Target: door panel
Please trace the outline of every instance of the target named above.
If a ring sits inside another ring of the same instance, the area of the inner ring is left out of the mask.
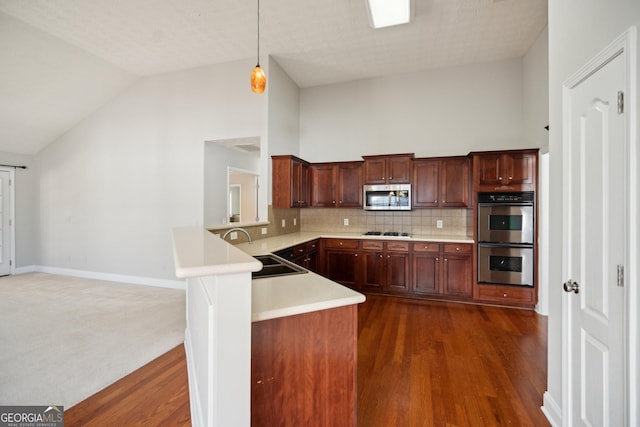
[[[565,139],[564,166],[565,214],[564,265],[565,290],[570,291],[578,286],[578,293],[567,293],[564,300],[569,346],[565,355],[568,365],[568,425],[583,426],[625,426],[625,317],[624,288],[617,285],[617,268],[625,263],[628,228],[626,215],[627,145],[625,115],[618,112],[617,103],[618,91],[624,90],[626,54],[622,53],[565,91],[565,127],[569,129]]]
[[[11,200],[10,195],[10,171],[0,171],[0,275],[6,275],[11,274],[11,260],[12,256],[10,224],[11,214],[11,208],[10,204]]]

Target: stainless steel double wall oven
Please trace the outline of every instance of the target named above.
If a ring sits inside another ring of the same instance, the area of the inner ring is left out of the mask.
[[[478,193],[478,258],[478,283],[534,287],[535,192],[501,192],[499,193]]]

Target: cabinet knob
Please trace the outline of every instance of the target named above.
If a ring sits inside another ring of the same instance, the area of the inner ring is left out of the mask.
[[[434,200],[434,203],[437,203],[437,200]]]
[[[334,199],[332,202],[332,204],[335,204],[336,203]]]
[[[424,249],[428,249],[428,245],[426,245],[425,244]]]
[[[358,253],[355,253],[354,256],[357,257],[358,257]]]
[[[439,257],[436,257],[435,260],[438,261],[439,259]]]
[[[511,180],[514,178],[511,176],[509,176],[508,179]]]
[[[459,251],[461,249],[458,247],[456,247],[456,251]]]
[[[339,245],[342,246],[343,244],[343,242],[339,242]]]
[[[503,179],[502,176],[499,176],[498,179],[499,180],[501,181]]]
[[[389,176],[390,181],[392,179],[394,178],[391,176]]]
[[[390,255],[388,255],[387,258],[390,258]]]
[[[444,261],[447,262],[448,260],[449,259],[445,258]]]
[[[444,200],[442,200],[442,203],[446,203],[446,201]]]
[[[503,297],[507,297],[508,295],[507,294],[503,294]]]
[[[383,258],[383,255],[381,254],[378,256],[381,258]]]

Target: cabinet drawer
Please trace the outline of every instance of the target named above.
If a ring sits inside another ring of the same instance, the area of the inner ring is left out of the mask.
[[[457,253],[464,254],[471,254],[472,250],[472,245],[468,244],[457,244],[447,243],[442,246],[444,246],[443,251],[444,253],[457,254]]]
[[[409,251],[409,242],[392,241],[386,243],[386,248],[388,251],[407,252]]]
[[[367,240],[363,240],[362,243],[362,249],[369,250],[373,250],[382,251],[384,247],[384,243],[380,241]]]
[[[307,255],[307,245],[305,244],[299,244],[301,245],[296,245],[294,248],[294,258],[302,257]]]
[[[314,240],[314,241],[306,243],[306,249],[308,254],[311,254],[317,252],[319,248],[319,244],[318,240]]]
[[[440,251],[440,245],[439,243],[427,242],[422,242],[418,243],[413,243],[413,251],[418,252],[434,252],[436,253]]]
[[[325,244],[325,248],[340,249],[340,248],[347,249],[357,249],[359,245],[359,240],[355,239],[326,239]]]
[[[479,299],[498,303],[502,302],[509,303],[534,304],[534,289],[526,287],[499,286],[491,285],[483,285],[479,284],[478,289]]]

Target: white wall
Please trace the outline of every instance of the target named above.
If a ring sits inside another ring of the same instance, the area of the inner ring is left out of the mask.
[[[271,171],[271,155],[288,154],[299,155],[299,129],[300,123],[299,88],[274,59],[269,57],[268,91],[268,126],[269,142],[267,164],[268,178],[261,181],[263,186],[267,186],[268,196],[268,204],[272,204]]]
[[[19,166],[27,166],[27,170],[21,169],[15,169],[15,237],[16,241],[15,256],[15,265],[17,269],[32,266],[36,262],[37,256],[37,233],[36,229],[38,212],[36,186],[38,173],[33,156],[0,152],[0,164],[14,165]]]
[[[413,152],[418,156],[466,155],[469,151],[514,148],[532,148],[530,141],[523,137],[523,68],[521,59],[509,60],[357,81],[341,84],[301,89],[300,94],[300,155],[306,160],[316,162],[361,159],[361,155]]]
[[[618,0],[602,1],[566,0],[549,2],[549,101],[550,123],[549,143],[550,161],[550,207],[549,236],[550,240],[549,269],[550,297],[549,314],[548,382],[545,402],[555,403],[561,411],[562,406],[561,323],[562,309],[561,302],[562,296],[561,285],[565,279],[562,275],[562,157],[562,83],[597,53],[604,48],[630,26],[640,24],[640,2],[636,0]],[[636,339],[631,343],[633,353],[637,356],[633,360],[635,371],[630,381],[633,386],[633,395],[629,397],[635,414],[630,425],[638,425],[639,419],[637,413],[639,404],[638,399],[638,362],[637,323],[633,328]],[[631,302],[637,317],[638,298],[636,289],[632,294],[636,300]],[[629,94],[629,100],[637,102],[638,92]],[[635,187],[640,189],[640,181]]]
[[[548,226],[548,153],[548,132],[545,128],[549,122],[548,73],[548,29],[544,28],[523,58],[523,135],[531,147],[540,147],[538,185],[538,216],[536,220],[538,225],[538,302],[535,310],[542,314],[548,314],[548,290],[549,286],[547,270],[548,264],[548,235],[546,231]]]
[[[39,206],[40,210],[38,263],[44,266],[165,279],[175,279],[171,237],[171,227],[203,224],[204,141],[254,136],[266,139],[266,97],[251,93],[249,85],[249,74],[254,64],[248,60],[141,79],[133,86],[37,155]],[[220,167],[226,170],[226,164],[221,162]]]
[[[549,123],[548,60],[548,28],[544,28],[523,58],[523,131],[524,137],[532,147],[539,147],[543,153],[548,151],[548,132],[545,128]]]

